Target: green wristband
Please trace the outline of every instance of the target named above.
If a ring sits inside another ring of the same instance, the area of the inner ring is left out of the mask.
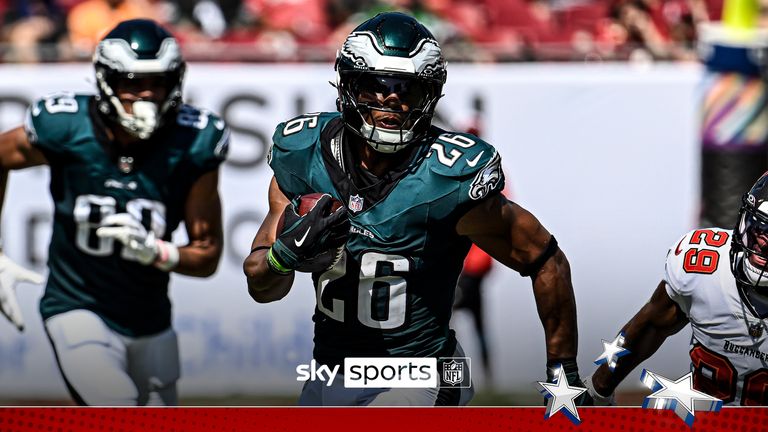
[[[280,275],[285,275],[289,274],[294,270],[284,267],[279,261],[273,254],[271,246],[267,255],[267,262],[270,269],[274,272]]]

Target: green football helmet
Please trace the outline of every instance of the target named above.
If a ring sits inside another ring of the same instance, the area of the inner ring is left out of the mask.
[[[367,141],[375,150],[385,153],[393,153],[422,138],[430,128],[436,105],[442,94],[442,88],[446,80],[446,64],[439,45],[430,31],[411,16],[396,11],[379,14],[361,24],[350,34],[337,54],[335,66],[337,73],[338,107],[347,128]],[[375,111],[386,120],[382,125],[372,119]],[[390,94],[398,95],[395,103],[382,102]]]
[[[154,132],[161,127],[166,116],[178,109],[182,102],[182,86],[185,69],[185,65],[178,42],[169,32],[152,20],[136,19],[121,22],[100,41],[93,56],[98,90],[98,107],[101,112],[115,121],[131,134],[143,140],[150,138]],[[119,85],[141,85],[149,80],[152,86],[164,88],[166,96],[161,100],[146,101],[140,100],[132,102],[132,114],[127,113],[117,95]]]

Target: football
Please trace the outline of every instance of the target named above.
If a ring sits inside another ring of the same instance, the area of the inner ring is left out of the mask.
[[[303,216],[313,209],[317,202],[325,194],[321,193],[311,193],[299,197],[299,204],[297,212],[299,216]],[[344,204],[340,201],[332,198],[331,210],[328,214],[335,211]],[[281,215],[277,225],[277,231],[278,235],[282,232],[284,225],[284,214]]]
[[[310,194],[302,195],[299,199],[299,203],[298,212],[299,216],[303,216],[313,209],[317,202],[324,194],[322,193],[312,193]],[[332,203],[331,210],[329,214],[335,211],[344,204],[340,201],[332,197]]]

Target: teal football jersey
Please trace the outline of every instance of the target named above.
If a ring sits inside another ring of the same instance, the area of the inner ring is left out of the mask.
[[[50,166],[50,192],[54,205],[53,227],[48,259],[49,277],[40,305],[43,319],[74,309],[86,309],[97,313],[115,331],[130,336],[150,335],[166,329],[171,324],[171,307],[167,293],[169,273],[139,263],[113,239],[97,237],[95,232],[105,216],[126,212],[134,215],[159,238],[169,241],[172,233],[183,219],[185,202],[190,188],[200,176],[217,168],[225,157],[228,145],[229,131],[223,121],[210,113],[187,105],[149,140],[121,150],[106,138],[104,126],[92,96],[63,93],[37,101],[30,108],[25,125],[30,141],[45,154]]]
[[[315,323],[315,359],[326,364],[340,364],[345,357],[411,356],[415,357],[448,356],[455,350],[455,337],[449,327],[456,282],[471,242],[454,231],[456,224],[466,211],[483,199],[504,189],[504,180],[500,157],[493,147],[473,135],[447,132],[434,126],[413,152],[411,158],[400,172],[386,182],[388,186],[373,194],[373,187],[353,183],[349,174],[351,167],[342,134],[346,133],[339,113],[306,114],[277,126],[269,154],[269,161],[279,187],[290,200],[307,193],[320,192],[329,193],[346,204],[352,226],[342,259],[331,270],[313,274],[317,302],[313,319]]]

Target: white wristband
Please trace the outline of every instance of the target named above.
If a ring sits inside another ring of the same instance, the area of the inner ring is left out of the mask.
[[[600,394],[595,390],[593,382],[593,375],[589,375],[591,376],[586,377],[583,382],[588,391],[589,395],[593,398],[594,402],[594,406],[616,406],[615,396],[615,392],[607,396],[604,396]]]
[[[178,264],[179,260],[179,251],[177,246],[172,243],[159,240],[157,242],[157,248],[158,254],[154,264],[154,266],[161,270],[168,272],[175,268]]]

